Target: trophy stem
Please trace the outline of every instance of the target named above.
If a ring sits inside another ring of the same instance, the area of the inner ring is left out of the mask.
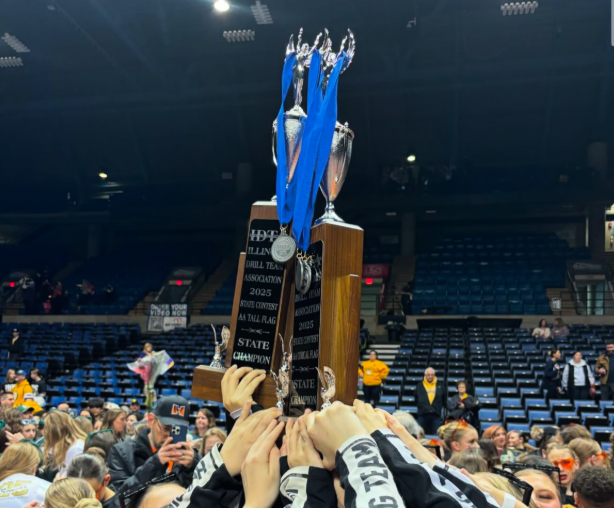
[[[326,204],[325,212],[322,217],[321,217],[315,221],[315,225],[317,225],[326,222],[344,222],[344,220],[336,214],[334,207],[334,203],[331,201]]]

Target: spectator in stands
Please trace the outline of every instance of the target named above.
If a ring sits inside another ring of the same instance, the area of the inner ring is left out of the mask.
[[[569,329],[562,318],[558,317],[554,321],[554,325],[552,331],[552,336],[556,339],[567,338],[569,335]]]
[[[84,480],[73,478],[64,478],[53,483],[46,492],[44,503],[45,508],[102,508],[101,503],[97,500],[93,488]]]
[[[51,298],[51,313],[55,315],[61,314],[63,309],[64,303],[64,292],[62,284],[59,280],[53,290]]]
[[[611,508],[614,504],[614,472],[608,469],[600,468],[584,468],[577,472],[574,482],[575,495],[574,493],[575,504],[580,508]]]
[[[141,406],[138,400],[136,399],[132,399],[130,403],[129,407],[131,414],[137,415],[136,416],[139,422],[140,421],[144,418],[144,412],[141,411]]]
[[[62,402],[58,404],[57,409],[57,410],[68,413],[72,413],[72,411],[69,404],[66,402]]]
[[[14,329],[12,333],[12,337],[9,341],[8,348],[8,361],[16,361],[20,358],[24,351],[24,340],[20,336],[19,330]]]
[[[549,445],[553,443],[557,443],[562,444],[563,442],[559,428],[555,426],[543,427],[535,425],[530,428],[530,437],[536,442],[536,447],[540,449],[540,454],[544,457],[546,457],[546,450]]]
[[[127,416],[126,423],[126,438],[131,439],[136,438],[136,427],[139,423],[136,413],[131,413]]]
[[[561,385],[561,366],[559,363],[562,357],[561,351],[555,348],[548,351],[544,373],[544,377],[541,386],[542,390],[547,390],[549,400],[557,399],[562,390]]]
[[[401,300],[404,314],[407,316],[411,315],[411,308],[413,297],[413,281],[408,281],[406,285],[402,287],[401,294]]]
[[[45,398],[47,389],[46,382],[44,377],[41,371],[37,368],[30,369],[30,384],[32,388],[35,395]]]
[[[441,427],[437,430],[437,434],[440,440],[442,440],[452,456],[460,452],[462,452],[470,448],[477,449],[479,448],[478,439],[478,434],[474,427],[473,427],[462,420],[452,421]]]
[[[4,383],[4,392],[12,392],[12,390],[15,384],[15,369],[11,369],[13,368],[7,370],[7,372]]]
[[[591,370],[583,359],[581,351],[576,351],[573,356],[572,360],[567,363],[564,369],[562,380],[563,387],[567,392],[571,400],[587,400],[590,396],[594,396],[595,392],[595,380]]]
[[[492,440],[496,447],[500,458],[506,450],[507,435],[506,430],[502,427],[498,425],[493,425],[487,428],[483,433],[483,438]],[[503,457],[501,460],[503,461]]]
[[[77,426],[87,435],[88,435],[94,432],[94,429],[92,424],[91,417],[85,417],[79,416],[74,418],[74,421]]]
[[[579,438],[592,439],[592,435],[590,431],[584,426],[575,424],[576,425],[570,425],[563,427],[560,433],[561,439],[561,443],[567,445],[573,440]]]
[[[111,448],[118,442],[114,432],[110,432],[108,431],[97,431],[90,434],[87,439],[86,443],[84,447],[84,452],[88,452],[92,449],[102,450],[102,451],[108,459],[110,452]]]
[[[112,490],[108,486],[110,479],[107,467],[104,460],[100,455],[91,453],[85,453],[77,456],[72,461],[67,473],[68,478],[80,478],[86,481],[95,491],[96,497],[101,503],[104,508],[119,508],[119,496]]]
[[[547,322],[545,319],[541,319],[538,326],[533,330],[532,335],[534,337],[544,339],[551,339],[551,331],[547,324]]]
[[[425,371],[425,376],[423,382],[417,385],[414,392],[417,408],[418,422],[428,436],[434,434],[441,425],[441,415],[443,407],[443,385],[437,381],[434,368],[428,367]]]
[[[160,399],[155,409],[147,415],[147,421],[149,432],[140,433],[135,440],[129,440],[116,444],[111,450],[107,461],[111,477],[111,487],[115,488],[117,492],[123,492],[145,482],[163,474],[167,470],[167,466],[172,462],[172,471],[177,474],[179,482],[185,487],[191,484],[193,472],[200,457],[192,448],[189,443],[173,443],[170,435],[172,426],[189,426],[189,403],[185,398],[177,396],[168,396]]]
[[[83,452],[84,447],[87,436],[77,425],[69,415],[61,411],[52,411],[46,416],[43,434],[45,439],[45,467],[58,471],[60,477],[64,477],[72,459],[77,455]]]
[[[9,393],[3,393],[0,397],[0,407],[3,408],[12,408],[14,404],[15,398],[15,394],[11,392],[7,392]]]
[[[207,431],[211,427],[215,427],[215,417],[211,411],[206,408],[202,408],[198,411],[195,423],[195,429],[190,432],[194,440],[198,440],[202,439]],[[210,424],[212,418],[214,425],[212,426]]]
[[[425,434],[423,430],[412,415],[408,412],[404,411],[395,411],[392,416],[396,418],[401,425],[407,430],[410,435],[417,439],[423,438]]]
[[[81,284],[77,284],[77,287],[80,288],[79,306],[88,305],[90,304],[95,293],[95,288],[87,279],[83,279]]]
[[[36,477],[40,459],[39,453],[36,447],[29,443],[19,442],[13,444],[6,449],[0,458],[0,506],[11,508],[20,508],[34,501],[39,501],[43,499],[50,483]]]
[[[365,402],[370,403],[375,407],[379,404],[381,393],[381,386],[384,379],[388,376],[389,370],[388,366],[378,359],[377,351],[369,351],[369,359],[363,362],[359,368],[359,375],[363,380],[363,390]]]
[[[16,372],[15,377],[16,384],[13,390],[15,397],[14,407],[18,406],[23,405],[25,399],[24,398],[25,394],[30,393],[34,393],[30,384],[27,380],[25,371],[20,369]]]
[[[521,454],[524,453],[534,452],[538,449],[527,443],[530,438],[529,432],[524,432],[513,430],[508,432],[507,437],[507,450],[513,449],[513,452],[515,459]]]
[[[605,467],[607,463],[607,453],[603,451],[600,445],[594,439],[584,438],[574,438],[568,445],[571,450],[576,454],[579,460],[579,467],[589,466]]]
[[[140,353],[138,358],[140,359],[145,357],[148,356],[152,357],[155,356],[155,351],[153,351],[153,347],[151,343],[148,342],[144,344],[142,352]]]
[[[166,508],[175,499],[186,491],[185,489],[176,483],[167,483],[150,487],[149,487],[138,506],[138,508]]]
[[[473,424],[478,422],[477,415],[476,413],[479,407],[479,400],[473,396],[468,394],[466,388],[466,382],[463,380],[456,382],[458,393],[452,397],[449,398],[447,404],[448,414],[448,418],[457,420],[462,419],[468,423]]]
[[[91,415],[93,425],[95,426],[97,422],[102,421],[104,404],[104,400],[96,397],[89,399],[88,404],[88,409]]]
[[[610,370],[610,360],[614,355],[614,339],[608,339],[605,346],[606,348],[606,352],[598,357],[595,367],[595,373],[600,376],[601,392],[601,400],[614,400],[614,369]]]
[[[471,474],[485,472],[489,472],[487,461],[481,456],[479,448],[470,448],[461,452],[453,454],[448,463],[449,464],[460,469],[464,469]]]
[[[202,440],[202,444],[200,452],[202,456],[206,455],[211,449],[215,444],[219,443],[223,444],[226,440],[228,434],[218,427],[213,427],[206,432]]]
[[[105,288],[103,296],[103,303],[106,305],[111,305],[115,302],[116,298],[116,294],[115,290],[113,286],[109,284]]]
[[[126,439],[126,420],[127,416],[126,412],[120,409],[112,409],[105,412],[100,429],[101,431],[109,429],[113,431],[118,441],[120,442]]]
[[[561,501],[559,489],[551,477],[542,471],[533,469],[525,469],[514,473],[517,477],[529,484],[533,487],[531,499],[537,508],[561,508]]]
[[[27,419],[22,421],[23,425],[21,432],[23,439],[34,441],[38,438],[38,424],[35,419]]]
[[[574,476],[579,467],[578,458],[574,452],[567,446],[556,444],[551,444],[547,450],[547,459],[556,467],[560,468],[561,495],[564,504],[574,504],[572,487]]]

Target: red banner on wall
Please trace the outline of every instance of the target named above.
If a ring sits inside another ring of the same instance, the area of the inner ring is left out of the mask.
[[[378,278],[387,279],[389,274],[390,268],[390,264],[364,264],[362,271],[362,278]]]

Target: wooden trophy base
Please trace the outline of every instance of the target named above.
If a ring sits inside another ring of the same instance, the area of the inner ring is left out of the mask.
[[[226,370],[227,369],[217,369],[205,366],[198,366],[195,370],[193,377],[191,393],[193,397],[205,400],[223,402],[221,387],[221,382]],[[265,408],[275,406],[277,402],[276,391],[276,386],[272,376],[268,374],[264,382],[260,384],[254,393],[253,399],[257,404],[261,405]]]

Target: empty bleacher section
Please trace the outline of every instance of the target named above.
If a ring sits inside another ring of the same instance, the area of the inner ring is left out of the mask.
[[[75,369],[97,358],[101,358],[119,349],[127,348],[130,341],[136,341],[141,334],[137,324],[100,324],[18,323],[19,324],[3,323],[0,327],[0,353],[2,372],[10,368],[21,368],[25,370],[36,367],[51,377],[68,373],[69,378],[74,376]],[[14,328],[19,329],[21,339],[25,341],[23,356],[16,362],[6,360],[9,341]],[[47,394],[51,395],[55,392],[58,396],[65,385],[60,377],[49,381],[51,389]],[[93,384],[98,384],[99,379],[93,379]]]
[[[417,410],[414,397],[414,387],[422,381],[425,369],[430,366],[436,369],[438,378],[445,383],[448,398],[456,393],[455,382],[466,379],[482,405],[479,414],[482,430],[493,424],[504,425],[507,430],[528,430],[531,425],[566,424],[575,423],[585,425],[605,448],[614,425],[614,405],[612,401],[579,400],[572,403],[564,399],[549,400],[540,388],[547,350],[552,344],[533,338],[529,329],[495,328],[439,328],[424,330],[411,330],[404,333],[399,349],[389,345],[373,346],[390,368],[390,373],[384,384],[380,407],[389,411],[400,409],[415,414]],[[580,350],[590,367],[594,368],[596,357],[604,351],[604,339],[614,337],[614,326],[586,325],[572,327],[569,338],[556,342],[567,362],[575,351]]]
[[[219,256],[210,245],[191,242],[135,242],[123,246],[117,251],[88,260],[75,271],[64,282],[64,287],[70,291],[70,298],[66,313],[121,315],[125,314],[147,295],[151,291],[158,291],[172,268],[179,266],[201,266],[209,276],[219,263]],[[79,289],[76,285],[82,283],[84,278],[96,287],[96,294],[86,306],[79,303]],[[111,303],[105,301],[103,293],[106,285],[113,285],[117,298]]]
[[[565,286],[566,260],[588,258],[588,252],[585,248],[576,249],[569,246],[566,241],[553,236],[519,236],[515,237],[487,237],[447,238],[432,251],[419,254],[416,265],[415,286],[412,314],[418,315],[426,313],[449,314],[551,314],[546,288],[560,288]]]
[[[215,294],[209,301],[205,307],[201,309],[200,313],[203,315],[231,315],[235,288],[236,283],[237,273],[235,272],[226,278],[226,279],[215,293]]]
[[[79,368],[48,380],[52,406],[67,399],[72,407],[79,408],[85,406],[88,398],[97,396],[118,404],[125,404],[134,398],[142,402],[143,398],[142,385],[137,374],[130,371],[125,364],[135,361],[142,350],[144,340],[138,343],[127,343],[119,350],[97,357],[88,363],[81,363]],[[146,337],[146,341],[152,343],[154,350],[166,350],[176,364],[155,384],[159,396],[179,394],[191,401],[191,413],[194,418],[198,408],[203,406],[203,401],[191,398],[191,381],[195,367],[202,364],[207,365],[211,362],[214,352],[213,332],[208,325],[196,325],[184,330],[176,330],[158,335]],[[219,403],[209,402],[204,404],[215,413],[219,426],[224,426],[224,414]],[[114,335],[129,332],[133,329],[119,326],[113,329]],[[74,328],[67,325],[69,330]]]

